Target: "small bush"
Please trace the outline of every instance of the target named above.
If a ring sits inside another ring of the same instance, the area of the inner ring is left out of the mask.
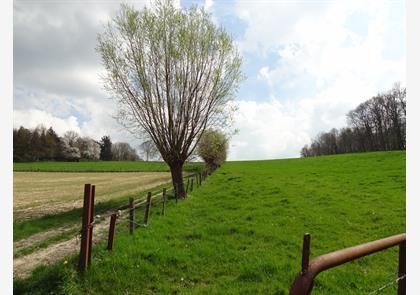
[[[218,168],[221,164],[225,162],[227,156],[228,146],[228,140],[225,134],[217,130],[209,129],[204,132],[199,142],[198,147],[198,154],[205,162],[208,168],[211,170]]]

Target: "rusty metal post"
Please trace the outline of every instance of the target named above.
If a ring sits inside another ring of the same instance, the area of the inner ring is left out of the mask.
[[[88,248],[88,266],[91,265],[92,245],[93,234],[94,218],[94,209],[95,189],[95,185],[92,185],[91,187],[90,206],[90,222],[89,226],[90,230],[89,229],[88,243],[89,247]]]
[[[400,246],[400,258],[399,271],[400,277],[404,277],[405,271],[405,245],[406,235],[403,233],[378,240],[339,250],[322,255],[312,259],[309,262],[310,242],[310,238],[309,234],[305,234],[304,239],[304,244],[302,254],[302,270],[295,278],[290,290],[290,295],[306,295],[310,294],[313,287],[313,283],[316,276],[320,273],[331,268],[335,267],[354,260],[395,246]],[[401,280],[401,289],[398,291],[405,295],[405,280]]]
[[[134,202],[134,198],[130,197],[129,200],[130,209],[129,210],[129,233],[132,235],[134,231],[135,227],[134,221],[135,219],[135,211]]]
[[[108,241],[107,250],[111,251],[113,250],[114,240],[115,230],[115,226],[117,217],[117,213],[116,215],[115,213],[111,215],[110,222],[108,238]]]
[[[165,211],[166,195],[166,188],[163,188],[162,197],[162,206],[161,215],[163,216],[165,215]]]
[[[145,208],[144,221],[144,225],[147,226],[148,224],[149,217],[151,205],[151,201],[152,193],[150,192],[148,192],[146,205]]]
[[[81,245],[79,259],[79,264],[78,266],[80,271],[83,272],[86,268],[88,264],[89,241],[88,236],[89,238],[90,232],[91,208],[90,209],[91,203],[91,184],[85,184],[84,189],[83,215],[82,220],[81,241]]]
[[[306,273],[307,269],[308,269],[310,254],[310,235],[309,233],[305,233],[303,239],[302,258],[301,272],[302,274]]]
[[[405,241],[399,244],[399,258],[398,277],[400,278],[406,275],[406,243]],[[398,281],[398,295],[405,295],[406,293],[406,278],[404,277]]]

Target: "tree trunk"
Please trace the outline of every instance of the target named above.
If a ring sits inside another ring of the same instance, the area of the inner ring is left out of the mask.
[[[186,193],[184,187],[182,170],[183,168],[183,163],[177,162],[169,164],[170,167],[172,179],[175,195],[178,199],[182,199],[186,197]]]

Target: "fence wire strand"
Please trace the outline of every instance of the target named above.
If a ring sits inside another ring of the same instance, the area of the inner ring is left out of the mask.
[[[142,227],[146,227],[146,225],[144,224],[140,224],[136,222],[132,221],[131,221],[129,217],[124,217],[120,216],[117,218],[125,221],[128,221],[128,223],[131,223],[137,226]]]
[[[372,295],[377,294],[390,287],[394,285],[394,284],[398,285],[399,281],[400,281],[406,278],[406,274],[405,274],[401,276],[396,278],[395,280],[389,282],[375,290],[367,294]]]

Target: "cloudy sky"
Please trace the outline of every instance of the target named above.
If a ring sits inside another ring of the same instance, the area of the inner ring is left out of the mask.
[[[215,0],[187,1],[181,0],[178,5],[184,8],[196,4],[212,13],[214,22],[225,27],[232,35],[243,56],[243,70],[247,78],[237,94],[238,111],[235,117],[235,126],[240,132],[231,139],[229,160],[264,159],[298,157],[301,147],[319,132],[346,125],[345,114],[360,103],[381,91],[391,88],[394,82],[400,81],[405,86],[406,52],[405,1],[305,0],[264,1],[252,0],[237,1]],[[99,77],[102,71],[100,60],[95,50],[97,33],[103,31],[103,26],[119,8],[120,1],[43,0],[18,1],[14,0],[14,126],[34,127],[41,123],[48,127],[52,126],[60,135],[70,129],[99,140],[102,135],[109,134],[113,141],[127,141],[137,146],[137,141],[115,122],[112,116],[115,112],[115,105],[103,88]],[[140,9],[150,1],[127,2]]]

